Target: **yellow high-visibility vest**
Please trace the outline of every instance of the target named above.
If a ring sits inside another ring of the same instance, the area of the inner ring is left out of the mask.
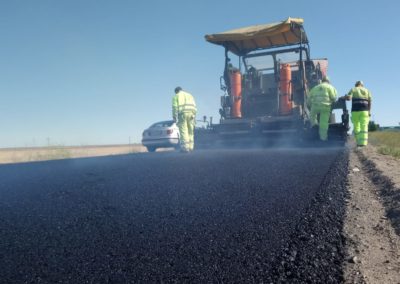
[[[327,82],[324,82],[320,84],[311,89],[308,100],[309,100],[309,105],[326,105],[330,106],[333,102],[335,102],[337,96],[337,92],[335,88]]]
[[[351,98],[352,102],[352,111],[367,111],[369,110],[369,106],[372,99],[372,96],[369,90],[363,87],[360,86],[352,88],[347,95]]]
[[[184,113],[192,113],[194,116],[197,112],[197,110],[195,101],[192,95],[189,93],[181,90],[173,97],[172,101],[172,105],[173,117],[176,118],[179,114]]]

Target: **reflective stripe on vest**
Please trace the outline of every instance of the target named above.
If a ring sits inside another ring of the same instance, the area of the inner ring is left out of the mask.
[[[183,113],[188,112],[192,112],[196,110],[196,106],[193,104],[186,104],[182,105],[179,105],[178,108],[178,112]]]

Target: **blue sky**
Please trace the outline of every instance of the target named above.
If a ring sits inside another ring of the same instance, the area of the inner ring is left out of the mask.
[[[154,122],[170,118],[173,89],[179,85],[194,95],[198,105],[199,115],[213,116],[216,122],[219,118],[218,111],[221,92],[219,88],[219,78],[223,72],[224,56],[223,48],[206,42],[203,35],[246,26],[280,21],[290,17],[304,17],[304,25],[310,41],[312,58],[327,57],[329,61],[329,78],[342,96],[354,85],[355,80],[362,80],[373,95],[372,118],[382,125],[397,125],[400,121],[400,96],[396,82],[400,79],[400,40],[397,16],[400,6],[399,1],[239,1],[235,0],[225,1],[206,0],[202,1],[177,0],[115,1],[92,0],[24,1],[0,0],[0,99],[0,147],[42,146],[48,143],[66,145],[116,144],[140,141],[142,130]]]

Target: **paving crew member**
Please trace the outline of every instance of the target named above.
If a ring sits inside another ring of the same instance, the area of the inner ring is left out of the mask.
[[[195,117],[197,110],[195,101],[193,97],[190,93],[183,91],[181,87],[175,87],[175,95],[172,100],[172,113],[174,121],[177,122],[179,128],[180,134],[180,144],[182,152],[186,152],[193,151],[194,147],[194,137]]]
[[[368,145],[368,130],[370,115],[372,96],[369,90],[365,88],[362,81],[357,81],[354,88],[351,89],[345,97],[348,100],[352,100],[351,119],[353,124],[353,128],[357,146],[362,147]]]
[[[310,118],[312,127],[318,125],[317,117],[319,113],[319,134],[320,140],[325,141],[328,139],[329,120],[331,113],[331,108],[332,104],[336,101],[337,96],[337,92],[335,88],[330,84],[328,77],[323,77],[322,82],[311,89],[308,99],[308,104],[311,108]]]

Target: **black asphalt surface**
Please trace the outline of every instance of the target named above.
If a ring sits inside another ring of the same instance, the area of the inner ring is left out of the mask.
[[[0,278],[2,283],[148,283],[173,282],[177,283],[286,282],[299,283],[303,282],[332,283],[341,281],[342,244],[341,231],[347,167],[346,150],[339,148],[315,149],[202,150],[189,154],[173,152],[147,153],[108,157],[30,163],[0,166]]]

